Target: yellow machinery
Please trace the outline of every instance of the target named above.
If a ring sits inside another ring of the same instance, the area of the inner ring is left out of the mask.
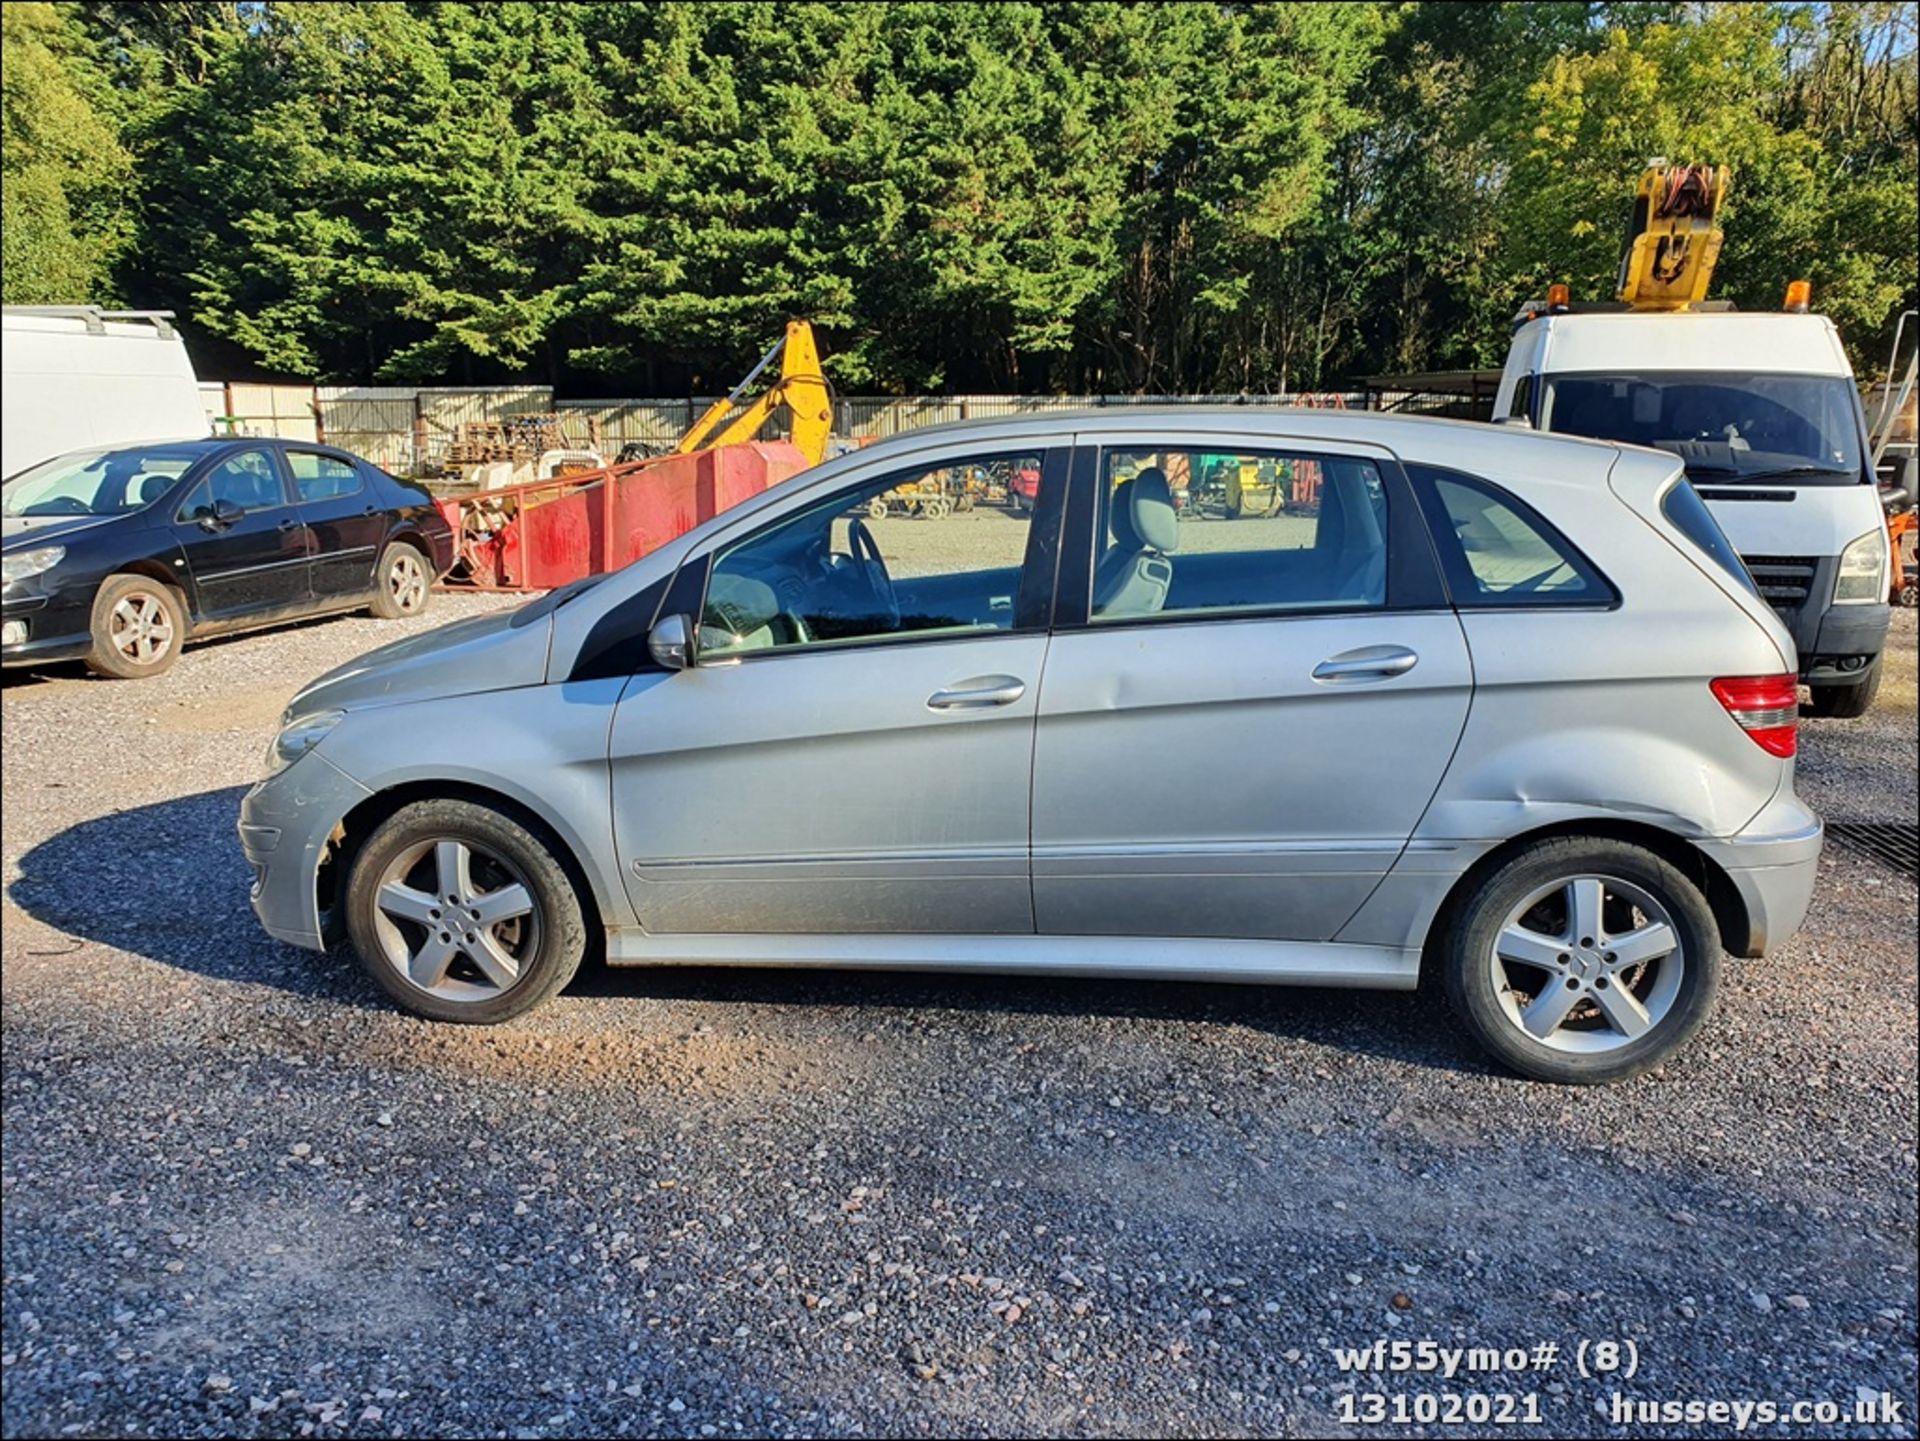
[[[1658,159],[1641,175],[1638,183],[1627,249],[1622,259],[1615,295],[1637,311],[1682,311],[1705,299],[1724,237],[1716,221],[1731,177],[1728,166],[1672,166]]]
[[[804,321],[790,321],[783,335],[728,397],[715,402],[681,438],[674,453],[685,454],[704,449],[750,442],[780,405],[788,406],[791,417],[791,439],[812,465],[823,461],[832,430],[832,400],[810,324]],[[776,357],[781,361],[780,378],[736,417],[726,418]]]

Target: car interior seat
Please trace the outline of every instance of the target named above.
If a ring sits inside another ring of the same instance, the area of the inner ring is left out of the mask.
[[[1168,478],[1163,470],[1151,466],[1115,488],[1111,501],[1110,527],[1115,545],[1101,558],[1095,574],[1094,607],[1095,615],[1137,615],[1157,613],[1164,607],[1174,571],[1167,557],[1179,548],[1178,522]]]

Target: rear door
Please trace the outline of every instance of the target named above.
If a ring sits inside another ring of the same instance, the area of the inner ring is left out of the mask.
[[[1440,782],[1467,715],[1472,676],[1461,624],[1446,603],[1415,501],[1391,455],[1361,446],[1299,448],[1243,435],[1164,431],[1082,435],[1074,460],[1073,511],[1092,518],[1063,542],[1060,591],[1036,729],[1032,840],[1035,914],[1039,932],[1329,940],[1395,863]],[[1151,493],[1224,458],[1275,476],[1263,505],[1232,518],[1196,507],[1171,516],[1127,515],[1135,488]]]
[[[233,451],[216,462],[190,489],[172,519],[175,535],[187,559],[198,599],[196,622],[224,623],[303,608],[311,604],[307,533],[288,498],[279,466],[267,447]],[[239,513],[229,521],[215,514],[215,504],[223,500]]]
[[[293,483],[299,517],[309,532],[311,549],[311,583],[316,603],[366,596],[372,590],[374,569],[389,520],[359,467],[345,458],[322,451],[289,446],[282,451]]]

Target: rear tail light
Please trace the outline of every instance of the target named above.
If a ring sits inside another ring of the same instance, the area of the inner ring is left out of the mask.
[[[1773,755],[1787,758],[1795,755],[1798,712],[1797,677],[1791,673],[1777,675],[1716,678],[1710,684],[1715,697],[1754,742]]]

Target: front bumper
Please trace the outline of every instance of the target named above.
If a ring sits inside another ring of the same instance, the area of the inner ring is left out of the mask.
[[[320,914],[317,890],[319,869],[330,839],[343,818],[371,792],[312,750],[293,764],[256,784],[243,799],[238,824],[241,847],[254,873],[250,902],[265,931],[278,940],[317,951],[326,949],[324,918]]]
[[[1859,682],[1872,659],[1883,651],[1890,622],[1890,608],[1885,602],[1833,604],[1838,564],[1838,556],[1811,558],[1751,557],[1748,562],[1775,612],[1791,634],[1798,651],[1801,681],[1813,684],[1849,684]]]
[[[1723,869],[1741,898],[1749,921],[1746,942],[1737,953],[1755,958],[1788,941],[1801,927],[1811,902],[1825,833],[1821,820],[1790,792],[1774,799],[1740,834],[1729,838],[1699,841],[1695,844]]]
[[[0,621],[4,621],[4,631],[0,631],[0,664],[15,665],[53,662],[84,657],[92,649],[91,620],[93,593],[70,590],[8,594],[0,602]],[[24,636],[16,638],[17,630],[24,630]]]

